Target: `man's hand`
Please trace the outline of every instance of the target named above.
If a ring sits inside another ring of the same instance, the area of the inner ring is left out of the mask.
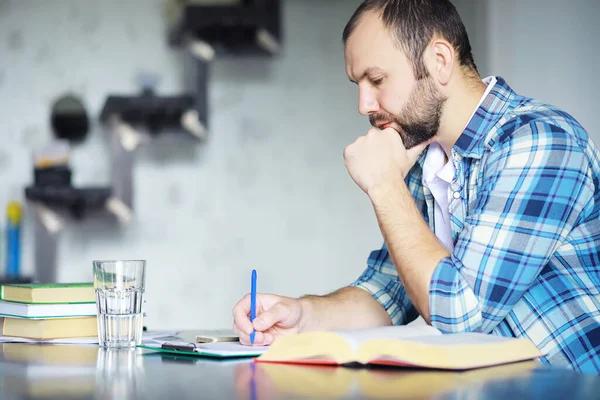
[[[404,182],[406,176],[424,150],[435,138],[407,150],[398,132],[390,127],[384,130],[370,129],[365,136],[359,138],[345,149],[344,155],[346,167],[353,180],[369,197],[373,205],[378,222],[399,277],[413,304],[426,321],[429,322],[429,284],[433,271],[443,257],[448,256],[448,252],[441,245],[424,220],[410,192]]]
[[[401,137],[397,131],[391,128],[381,129],[373,128],[368,131],[366,135],[359,138],[344,150],[344,159],[347,170],[354,181],[367,195],[371,189],[377,186],[393,184],[403,180],[416,161],[419,156],[431,141],[426,142],[407,150],[404,146]]]
[[[316,330],[334,330],[370,328],[391,325],[390,317],[381,304],[373,298],[371,294],[361,288],[351,286],[340,289],[326,296],[305,296],[298,299],[270,294],[258,293],[256,297],[256,316],[254,323],[250,322],[250,295],[245,296],[233,307],[233,329],[239,336],[240,342],[244,345],[250,345],[250,333],[255,329],[255,345],[268,345],[281,336]]]
[[[252,323],[249,318],[250,310],[250,294],[244,297],[233,307],[233,315],[234,319],[233,328],[234,332],[238,334],[241,343],[245,345],[250,345],[250,335],[253,329],[256,331],[254,345],[271,345],[276,337],[299,333],[303,314],[303,309],[300,300],[287,297],[270,294],[262,294],[258,293],[256,297],[256,317]]]

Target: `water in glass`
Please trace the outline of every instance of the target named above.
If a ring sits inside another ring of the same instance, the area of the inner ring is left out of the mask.
[[[94,261],[94,283],[96,298],[98,325],[98,335],[100,347],[117,348],[134,347],[141,344],[143,325],[143,311],[142,307],[145,284],[145,261]]]

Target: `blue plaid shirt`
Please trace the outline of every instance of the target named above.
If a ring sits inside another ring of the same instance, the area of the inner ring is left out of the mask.
[[[432,325],[444,332],[478,331],[505,336],[529,338],[546,356],[541,361],[566,366],[585,373],[600,373],[600,162],[598,151],[581,125],[570,115],[556,108],[516,94],[501,77],[497,82],[478,109],[452,150],[452,158],[456,171],[451,187],[449,210],[454,249],[452,255],[439,263],[433,274],[429,289],[429,303]],[[394,324],[405,324],[419,316],[405,291],[385,245],[370,254],[365,271],[352,285],[368,290],[385,308]],[[424,218],[434,231],[434,202],[432,194],[422,184],[422,168],[426,151],[407,176],[406,182]]]

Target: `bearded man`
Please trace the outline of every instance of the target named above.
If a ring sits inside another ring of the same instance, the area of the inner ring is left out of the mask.
[[[249,334],[255,329],[255,345],[269,345],[279,336],[303,331],[365,328],[422,321],[446,333],[473,331],[531,340],[545,355],[542,362],[567,366],[584,373],[600,373],[600,160],[598,150],[582,126],[565,111],[515,93],[504,79],[493,76],[482,79],[477,71],[466,30],[454,6],[447,0],[366,0],[358,7],[343,33],[347,77],[358,86],[358,111],[369,118],[373,128],[345,149],[344,158],[349,175],[371,200],[384,240],[382,248],[372,252],[362,275],[350,285],[325,296],[307,296],[297,299],[269,294],[257,295],[257,318],[250,323],[248,295],[233,308],[234,328],[243,344],[249,344]]]

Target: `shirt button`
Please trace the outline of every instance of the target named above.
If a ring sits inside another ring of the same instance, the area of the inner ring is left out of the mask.
[[[453,198],[456,199],[460,199],[461,195],[460,192],[456,191],[454,192],[453,193]]]

